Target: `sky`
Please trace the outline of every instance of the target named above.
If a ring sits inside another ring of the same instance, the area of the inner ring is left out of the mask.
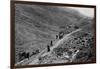
[[[94,8],[85,8],[73,7],[69,7],[78,11],[84,15],[90,17],[94,17]]]

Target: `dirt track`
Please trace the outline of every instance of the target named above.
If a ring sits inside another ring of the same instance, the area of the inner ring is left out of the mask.
[[[71,35],[79,31],[81,31],[81,29],[78,29],[64,36],[62,39],[57,41],[54,45],[55,46],[53,46],[49,49],[52,51],[48,52],[45,52],[48,50],[45,49],[40,53],[36,56],[36,58],[31,59],[33,60],[30,64],[29,62],[29,66],[31,64],[36,64],[38,62],[38,58],[41,56],[49,55],[53,50],[55,48],[56,48],[66,40],[69,38],[70,38]],[[74,59],[74,55],[73,57],[72,61]]]

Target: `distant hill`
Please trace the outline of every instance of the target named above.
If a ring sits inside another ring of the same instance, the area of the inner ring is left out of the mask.
[[[41,6],[33,5],[17,4],[16,5],[16,9],[15,7],[16,12],[14,13],[16,13],[15,17],[16,33],[16,37],[17,41],[19,41],[27,43],[28,41],[37,40],[43,40],[41,39],[48,41],[46,40],[50,40],[54,38],[56,33],[58,32],[62,29],[60,29],[61,26],[65,26],[78,23],[83,17],[80,13],[75,10],[67,8],[66,7],[66,11],[62,9],[61,9],[58,7],[51,6],[47,6],[39,5]],[[20,42],[16,42],[17,45]]]

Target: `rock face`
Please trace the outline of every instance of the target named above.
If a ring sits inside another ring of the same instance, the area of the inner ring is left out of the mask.
[[[93,31],[94,33],[92,25],[93,23],[93,19],[88,17],[83,16],[82,14],[75,10],[68,8],[65,9],[67,10],[62,10],[65,8],[61,8],[53,6],[34,5],[20,4],[16,4],[15,7],[15,39],[16,55],[16,63],[20,61],[19,59],[19,55],[17,55],[21,52],[27,51],[31,54],[32,52],[36,52],[36,50],[40,50],[39,51],[38,53],[42,51],[42,50],[46,48],[46,47],[49,43],[51,40],[55,40],[56,36],[56,34],[57,34],[61,31],[63,31],[65,35],[66,34],[67,34],[79,28],[84,29],[80,32],[76,33],[72,35],[75,38],[70,38],[69,40],[70,42],[74,41],[73,42],[72,44],[67,42],[61,46],[60,44],[59,47],[63,47],[66,49],[69,49],[69,47],[74,47],[72,46],[78,47],[82,45],[75,44],[77,43],[75,42],[80,43],[82,42],[78,42],[85,37],[87,38],[90,37],[91,42],[90,45],[91,45],[93,39],[91,38],[94,36]],[[76,57],[78,60],[78,58],[83,57],[84,53],[82,56],[81,55]],[[56,54],[61,54],[61,57],[63,53],[62,50],[61,51],[61,52],[55,54],[58,55]],[[84,36],[85,33],[89,34],[88,35],[88,36]],[[58,47],[57,50],[59,49]],[[75,39],[76,37],[76,41]],[[63,48],[59,48],[61,49]],[[64,51],[65,53],[65,50]]]

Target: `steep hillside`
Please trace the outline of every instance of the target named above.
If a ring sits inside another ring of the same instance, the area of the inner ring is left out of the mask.
[[[16,52],[16,62],[18,62],[17,58],[18,54],[18,53],[22,51],[22,52],[27,50],[32,51],[35,49],[39,49],[37,50],[41,51],[49,44],[51,40],[55,40],[55,38],[56,34],[57,34],[61,31],[65,31],[66,34],[71,32],[72,31],[78,28],[75,28],[76,25],[79,29],[80,28],[86,24],[83,23],[87,22],[86,25],[89,24],[90,27],[90,25],[88,21],[92,19],[88,19],[86,20],[84,19],[85,17],[77,11],[69,8],[66,8],[66,10],[62,10],[65,8],[61,8],[53,6],[48,6],[38,5],[40,6],[34,5],[30,5],[20,4],[16,4],[15,7],[15,32],[16,40],[15,38]]]

